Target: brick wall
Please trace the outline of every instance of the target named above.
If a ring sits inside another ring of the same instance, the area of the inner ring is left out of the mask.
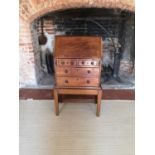
[[[34,58],[33,46],[32,41],[30,25],[21,18],[20,17],[19,34],[19,58],[20,62],[19,63],[19,80],[20,86],[31,85],[36,85],[35,67]]]

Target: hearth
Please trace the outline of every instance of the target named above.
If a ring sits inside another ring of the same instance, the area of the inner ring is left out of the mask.
[[[102,71],[101,79],[103,88],[134,88],[134,52],[135,54],[134,47],[135,42],[134,39],[134,13],[128,11],[117,9],[82,8],[78,9],[70,9],[52,12],[45,15],[37,19],[33,22],[31,27],[33,40],[33,46],[35,50],[35,60],[36,74],[38,87],[49,87],[51,88],[54,84],[54,76],[53,63],[52,58],[55,45],[55,36],[61,35],[74,36],[98,36],[102,37],[103,43]],[[45,45],[39,45],[38,38],[42,31],[41,22],[43,20],[43,31],[46,37],[47,37],[47,41]]]

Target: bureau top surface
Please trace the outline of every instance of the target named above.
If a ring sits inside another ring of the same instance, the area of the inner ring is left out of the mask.
[[[57,58],[101,58],[102,39],[101,37],[91,36],[56,36],[55,45],[54,57]]]

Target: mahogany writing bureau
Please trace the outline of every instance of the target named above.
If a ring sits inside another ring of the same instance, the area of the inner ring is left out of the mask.
[[[100,112],[100,108],[102,96],[101,85],[100,87],[101,81],[101,68],[102,46],[102,42],[101,37],[91,36],[56,36],[55,45],[54,56],[55,78],[54,98],[55,110],[56,115],[60,114],[59,113],[59,104],[58,102],[59,94],[63,94],[63,95],[67,94],[74,95],[93,95],[97,96],[97,108],[96,115],[99,116]]]

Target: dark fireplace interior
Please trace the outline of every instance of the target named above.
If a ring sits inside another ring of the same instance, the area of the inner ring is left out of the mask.
[[[81,36],[85,35],[90,36],[101,36],[103,41],[103,47],[102,70],[102,86],[106,88],[121,88],[134,89],[134,80],[135,75],[134,71],[135,49],[135,34],[134,30],[135,26],[134,12],[130,12],[125,10],[114,9],[84,8],[79,9],[72,9],[59,11],[50,13],[36,20],[32,24],[32,28],[33,42],[35,51],[36,58],[35,62],[36,70],[36,74],[38,81],[38,86],[52,87],[54,84],[53,54],[54,46],[54,39],[56,35],[74,35]],[[39,45],[38,38],[41,33],[42,27],[47,39],[46,45]],[[41,21],[43,21],[42,25],[41,27]]]

